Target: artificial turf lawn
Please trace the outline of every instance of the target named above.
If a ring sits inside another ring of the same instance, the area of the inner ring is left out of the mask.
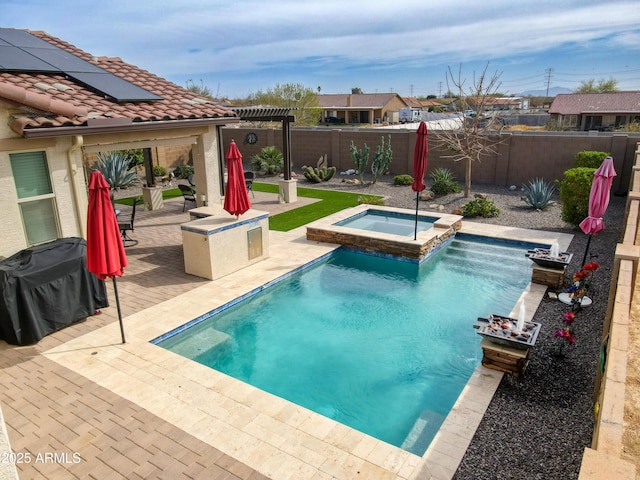
[[[320,201],[269,217],[269,230],[288,231],[347,208],[359,205],[362,199],[382,199],[378,197],[356,193],[339,192],[328,190],[298,187],[297,192],[298,196],[319,199]],[[275,184],[261,183],[254,183],[252,188],[256,191],[279,194],[279,186]],[[181,193],[178,188],[163,190],[163,200],[180,197]],[[132,206],[134,197],[127,197],[116,200],[115,203]]]
[[[338,192],[329,190],[317,189],[298,187],[297,192],[298,196],[319,199],[320,201],[294,209],[269,217],[269,226],[270,230],[282,231],[288,231],[347,208],[359,205],[361,198],[366,197],[370,198],[372,196],[355,193]],[[252,188],[256,191],[279,194],[278,185],[262,183],[254,183]]]

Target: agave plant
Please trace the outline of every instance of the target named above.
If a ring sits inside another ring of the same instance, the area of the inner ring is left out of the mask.
[[[139,179],[136,174],[134,168],[130,168],[130,157],[121,151],[115,151],[113,152],[97,152],[98,159],[93,168],[99,170],[104,176],[107,182],[111,187],[112,190],[129,187],[138,183]]]
[[[543,210],[549,206],[552,196],[555,192],[555,185],[547,182],[540,178],[536,178],[535,180],[530,181],[528,185],[523,185],[524,196],[521,197],[524,202],[531,207],[536,209]]]
[[[439,167],[430,173],[430,177],[432,178],[431,190],[437,195],[446,195],[460,192],[460,187],[455,178],[454,174],[449,168]]]

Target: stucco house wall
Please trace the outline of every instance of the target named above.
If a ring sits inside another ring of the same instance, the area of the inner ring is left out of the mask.
[[[17,198],[17,193],[10,162],[10,154],[25,152],[44,151],[46,155],[58,219],[59,237],[82,237],[84,233],[84,224],[86,224],[86,212],[88,204],[86,185],[82,165],[82,151],[68,152],[72,147],[72,137],[61,137],[53,139],[25,140],[13,133],[7,126],[7,109],[0,109],[0,206],[2,210],[4,224],[3,233],[0,237],[0,257],[7,257],[27,247],[27,243]],[[74,183],[77,190],[77,208],[74,190]],[[75,170],[75,174],[70,172],[69,165]]]

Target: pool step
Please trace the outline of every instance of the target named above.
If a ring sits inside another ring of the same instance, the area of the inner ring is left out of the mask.
[[[425,410],[420,415],[409,433],[403,442],[401,448],[417,455],[422,456],[426,450],[442,424],[446,416],[430,410]]]
[[[495,245],[470,242],[456,239],[448,246],[447,251],[448,254],[454,255],[466,258],[471,258],[475,257],[482,258],[491,258],[497,261],[501,259],[508,259],[511,263],[514,258],[514,251],[504,251],[504,245],[500,244]],[[531,263],[523,256],[526,252],[523,248],[522,253],[524,263]]]
[[[462,271],[474,272],[478,274],[488,276],[510,274],[510,273],[519,274],[530,275],[531,267],[531,263],[527,261],[514,261],[513,257],[509,258],[480,256],[470,257],[451,256],[447,255],[443,260],[443,265]],[[487,265],[490,265],[490,269],[488,269]]]
[[[228,334],[212,328],[208,328],[192,335],[180,335],[173,338],[180,338],[182,339],[174,342],[169,342],[169,345],[162,346],[178,354],[192,359],[196,357],[225,345],[231,344],[231,338]]]

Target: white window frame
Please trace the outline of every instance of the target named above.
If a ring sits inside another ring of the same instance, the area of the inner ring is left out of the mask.
[[[58,239],[61,235],[60,222],[53,182],[51,176],[51,172],[49,166],[49,162],[45,151],[34,151],[30,152],[18,152],[9,154],[10,161],[17,156],[24,154],[41,154],[44,162],[44,166],[51,190],[49,193],[19,198],[18,191],[18,186],[16,183],[16,199],[19,209],[20,217],[23,229],[25,241],[28,246],[32,246],[49,242]],[[29,234],[28,226],[23,213],[23,206],[33,203],[42,201],[49,200],[54,221],[55,237],[48,238],[40,241],[30,241]],[[13,174],[13,166],[11,163],[12,169]],[[15,174],[14,176],[14,184],[15,182]]]

